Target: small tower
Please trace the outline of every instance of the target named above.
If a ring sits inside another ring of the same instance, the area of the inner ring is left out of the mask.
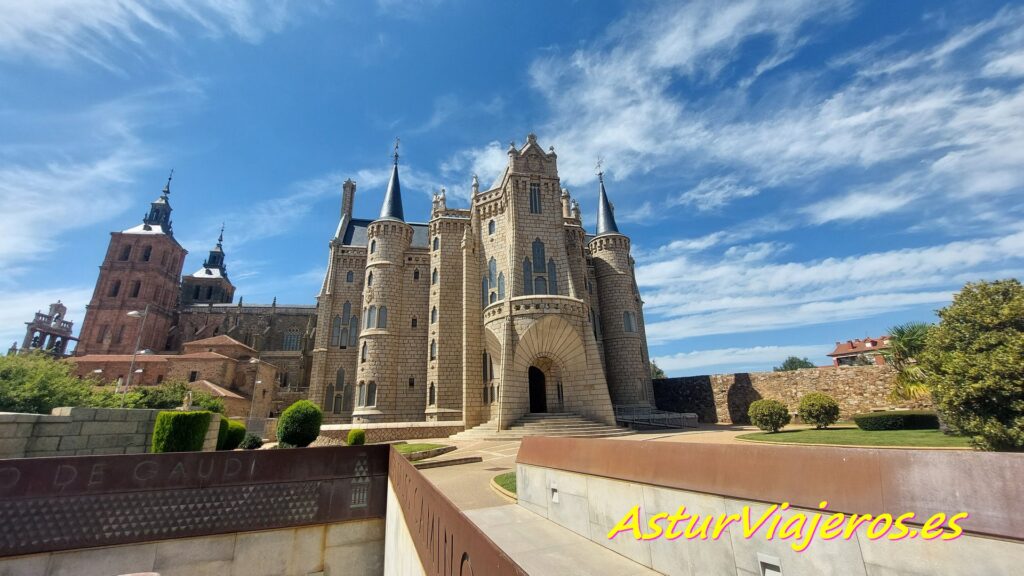
[[[413,228],[405,222],[400,188],[398,144],[396,139],[392,169],[379,217],[368,225],[365,274],[362,307],[362,328],[358,339],[355,407],[352,414],[354,422],[371,422],[385,420],[409,421],[421,417],[412,407],[415,403],[404,403],[403,388],[399,382],[398,366],[402,357],[401,336],[404,328],[403,293],[404,258],[412,242]]]
[[[132,354],[139,330],[144,329],[139,342],[139,348],[164,352],[172,343],[169,336],[174,325],[179,296],[181,270],[187,252],[173,236],[169,197],[173,170],[160,195],[151,205],[141,224],[120,232],[113,232],[102,264],[93,295],[87,308],[75,355],[100,354]],[[141,318],[127,316],[132,311],[144,312],[149,308],[144,323]]]
[[[181,305],[231,303],[235,289],[228,277],[223,244],[224,225],[223,224],[217,242],[200,269],[182,279]]]
[[[65,356],[69,342],[76,339],[72,337],[73,323],[66,320],[67,308],[59,299],[56,303],[50,304],[48,315],[38,311],[31,322],[26,322],[26,333],[21,350],[25,352],[40,350],[58,357]],[[19,352],[16,344],[9,350],[9,354]]]
[[[612,402],[616,405],[653,405],[654,401],[641,301],[635,279],[629,238],[619,232],[606,192],[602,173],[599,166],[599,190],[597,224],[597,233],[588,245],[593,258],[597,284],[606,371]]]

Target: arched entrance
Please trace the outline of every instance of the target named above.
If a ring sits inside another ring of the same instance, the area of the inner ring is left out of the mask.
[[[528,371],[530,410],[531,413],[540,413],[547,412],[546,396],[545,377],[545,373],[535,366],[531,366]]]

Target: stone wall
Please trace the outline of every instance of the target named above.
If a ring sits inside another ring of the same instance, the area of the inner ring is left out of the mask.
[[[465,428],[462,422],[447,422],[415,422],[393,423],[343,424],[322,425],[320,435],[330,438],[338,438],[346,441],[350,429],[363,429],[366,434],[366,443],[376,443],[403,440],[434,438],[446,438],[457,433],[462,432]]]
[[[810,392],[823,392],[833,397],[840,405],[841,419],[858,413],[887,408],[919,408],[931,406],[929,401],[894,403],[888,397],[894,385],[895,373],[890,366],[852,366],[801,369],[792,371],[706,375],[654,380],[654,389],[657,408],[668,411],[697,413],[702,423],[748,423],[747,410],[753,401],[764,398],[779,400],[787,405],[791,412],[796,412],[801,397]]]
[[[163,410],[65,407],[54,409],[52,415],[11,413],[0,413],[0,459],[91,455],[144,453],[150,450],[153,428],[157,414]],[[215,451],[217,434],[219,427],[219,415],[214,414],[204,442],[204,451]]]

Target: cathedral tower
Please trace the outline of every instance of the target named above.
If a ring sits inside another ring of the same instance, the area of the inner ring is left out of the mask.
[[[654,405],[653,388],[651,379],[641,301],[635,280],[629,238],[619,232],[615,221],[613,209],[608,200],[603,179],[603,173],[599,173],[599,186],[597,234],[588,244],[593,258],[600,308],[600,325],[603,338],[605,366],[612,400],[615,405]]]
[[[175,313],[179,298],[179,281],[186,251],[173,236],[169,198],[171,180],[170,176],[161,194],[151,205],[141,224],[121,232],[113,232],[91,300],[87,308],[75,355],[100,354],[132,354],[139,329],[144,329],[140,341],[140,349],[164,351],[174,344],[171,329],[175,324]],[[131,311],[143,312],[149,309],[145,320],[128,316]]]
[[[228,277],[223,248],[223,237],[224,227],[222,226],[216,245],[210,252],[202,267],[193,274],[186,276],[182,279],[181,305],[201,304],[232,303],[235,288]]]

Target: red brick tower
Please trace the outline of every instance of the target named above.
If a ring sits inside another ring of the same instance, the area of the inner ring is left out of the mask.
[[[169,197],[171,177],[159,198],[154,201],[142,224],[120,232],[113,232],[100,272],[92,298],[87,308],[75,355],[100,354],[131,354],[140,330],[139,350],[165,351],[174,343],[172,331],[179,298],[179,284],[186,251],[173,237]],[[148,305],[148,313],[145,318],[128,316],[131,311],[145,312]]]

